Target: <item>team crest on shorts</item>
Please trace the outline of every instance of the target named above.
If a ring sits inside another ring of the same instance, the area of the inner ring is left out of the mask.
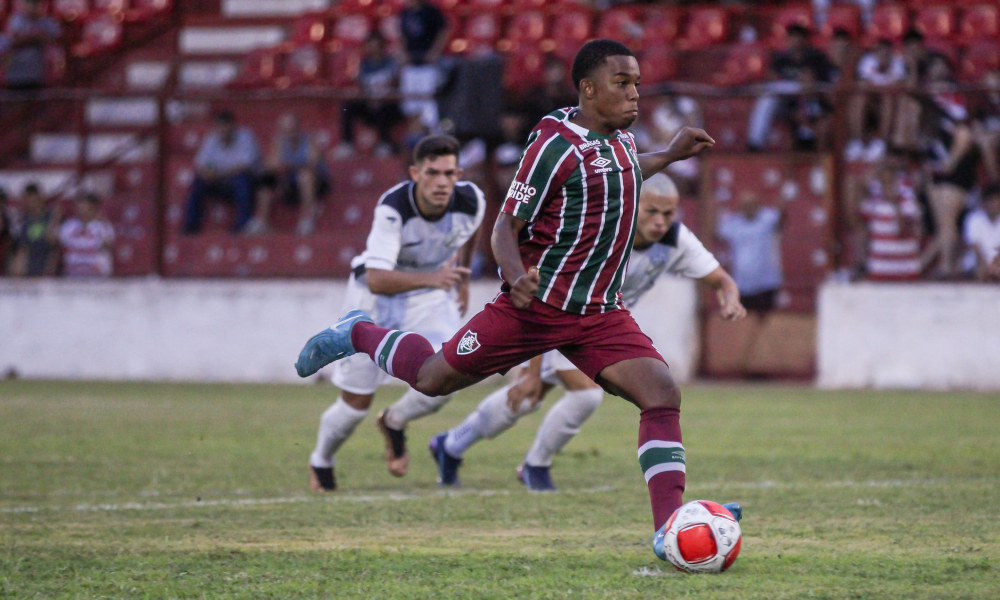
[[[467,355],[472,353],[479,349],[481,346],[478,340],[477,333],[470,330],[462,337],[457,346],[457,355]]]

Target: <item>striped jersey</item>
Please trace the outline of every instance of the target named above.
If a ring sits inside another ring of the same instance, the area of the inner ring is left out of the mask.
[[[529,223],[521,232],[519,246],[524,268],[538,267],[541,283],[536,296],[545,303],[574,314],[592,314],[623,308],[620,292],[634,237],[638,200],[642,179],[634,140],[630,133],[619,131],[609,137],[585,129],[568,120],[578,109],[568,108],[555,111],[542,119],[530,135],[502,211]]]

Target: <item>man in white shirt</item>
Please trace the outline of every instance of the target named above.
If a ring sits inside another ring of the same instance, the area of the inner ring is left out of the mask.
[[[860,59],[857,66],[857,84],[861,91],[854,95],[851,100],[849,112],[849,127],[852,139],[848,145],[849,152],[860,143],[866,117],[871,110],[878,113],[878,140],[888,140],[890,135],[896,102],[895,97],[885,92],[896,86],[901,85],[906,77],[906,65],[902,56],[894,53],[891,40],[883,39],[878,42],[875,48]]]
[[[966,219],[964,229],[965,242],[973,249],[976,255],[976,270],[977,278],[981,280],[1000,280],[1000,184],[991,184],[983,190],[981,208],[970,214]]]
[[[603,390],[556,350],[530,360],[516,382],[489,395],[459,426],[433,437],[429,447],[439,468],[439,484],[458,485],[458,469],[465,451],[480,438],[494,438],[511,427],[523,416],[535,410],[548,392],[561,384],[567,391],[549,410],[523,463],[518,469],[518,476],[530,491],[556,491],[549,473],[553,458],[579,431],[584,422],[596,411],[603,398]],[[675,220],[679,196],[673,181],[665,174],[657,174],[645,181],[641,189],[634,246],[621,290],[623,303],[629,309],[653,287],[659,276],[665,272],[701,280],[716,290],[723,318],[728,320],[742,318],[745,314],[736,284],[714,257],[688,228]]]
[[[475,236],[485,214],[485,198],[474,183],[460,180],[463,171],[458,167],[459,142],[450,136],[434,135],[423,138],[414,149],[414,165],[410,167],[411,179],[389,189],[379,200],[365,251],[352,261],[353,272],[348,284],[345,309],[366,312],[380,326],[403,329],[420,335],[438,349],[458,331],[468,303],[468,277]],[[317,444],[310,458],[311,487],[318,492],[336,490],[334,454],[365,417],[378,387],[389,378],[366,354],[359,353],[335,362],[333,382],[341,391],[340,397],[321,417]],[[399,400],[378,415],[377,424],[385,439],[387,469],[395,476],[404,476],[408,468],[409,458],[404,431],[408,422],[438,411],[452,396],[429,397],[410,388]]]
[[[234,232],[241,232],[250,220],[253,210],[256,174],[260,159],[258,144],[255,135],[250,129],[238,126],[233,113],[226,111],[215,114],[213,131],[206,136],[195,158],[196,174],[190,190],[184,217],[184,232],[191,234],[201,230],[204,204],[208,197],[222,198],[234,202],[236,213],[232,228]]]
[[[92,193],[86,193],[76,204],[76,215],[66,220],[60,227],[59,239],[63,249],[63,274],[73,277],[110,277],[113,272],[111,249],[114,239],[114,231],[112,225],[100,215],[100,199]]]

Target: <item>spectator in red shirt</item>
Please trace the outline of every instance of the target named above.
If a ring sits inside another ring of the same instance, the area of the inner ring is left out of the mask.
[[[866,272],[869,279],[887,281],[913,280],[919,277],[921,272],[920,249],[921,227],[921,212],[912,189],[909,185],[902,170],[891,159],[881,164],[869,188],[869,196],[859,206],[860,219],[857,234],[861,252],[859,270]]]

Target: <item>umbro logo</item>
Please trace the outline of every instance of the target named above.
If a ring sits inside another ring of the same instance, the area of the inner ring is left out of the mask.
[[[599,169],[603,168],[609,165],[613,161],[603,157],[599,157],[594,160],[590,162],[591,165]]]
[[[479,349],[481,346],[478,340],[477,333],[470,330],[461,338],[457,346],[457,350],[456,351],[458,355],[467,355],[472,353]]]

